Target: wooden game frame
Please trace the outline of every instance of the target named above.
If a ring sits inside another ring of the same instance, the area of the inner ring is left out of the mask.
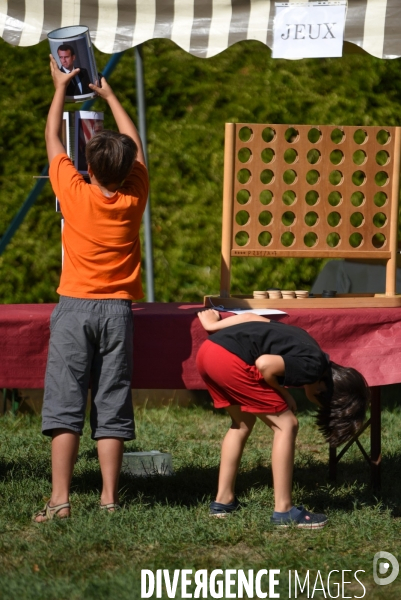
[[[224,174],[220,296],[207,296],[204,304],[208,306],[219,304],[227,308],[275,308],[294,307],[314,308],[378,306],[401,306],[401,295],[396,294],[397,243],[401,131],[400,127],[254,124],[244,123],[227,123],[225,129]],[[386,265],[386,286],[384,294],[339,294],[334,298],[280,299],[255,299],[250,295],[230,295],[232,256],[249,257],[304,257],[341,258],[383,261]]]

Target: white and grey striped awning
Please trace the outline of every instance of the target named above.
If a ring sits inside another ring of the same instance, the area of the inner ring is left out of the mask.
[[[18,46],[28,46],[36,44],[46,38],[48,32],[60,27],[81,24],[89,27],[94,45],[101,51],[110,54],[128,49],[151,39],[158,38],[170,39],[187,52],[199,57],[211,57],[223,51],[234,43],[245,40],[258,40],[270,47],[272,43],[272,27],[275,8],[275,0],[0,0],[0,35],[8,43]],[[378,58],[395,58],[401,56],[401,0],[348,0],[344,39]]]

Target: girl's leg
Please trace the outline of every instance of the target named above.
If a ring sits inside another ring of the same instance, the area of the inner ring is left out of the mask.
[[[101,505],[111,504],[112,503],[118,504],[119,500],[118,495],[118,485],[122,462],[124,446],[124,438],[101,438],[97,440],[98,442],[98,455],[102,476],[103,484],[101,496]]]
[[[79,446],[79,434],[65,429],[55,429],[53,432],[52,445],[52,492],[49,504],[52,507],[69,502],[69,491],[74,467],[77,457]],[[70,516],[70,508],[63,508],[57,514],[58,517]],[[34,519],[38,522],[47,521],[45,516],[39,515]]]
[[[274,434],[272,453],[272,466],[275,503],[275,512],[283,513],[288,511],[293,507],[292,496],[292,483],[296,435],[298,431],[298,421],[292,411],[289,410],[284,412],[275,414],[258,414],[257,416],[267,425],[273,430]]]
[[[228,504],[234,501],[235,495],[235,483],[243,451],[246,441],[251,433],[256,420],[255,415],[247,412],[242,412],[239,406],[235,405],[226,408],[232,420],[232,424],[225,437],[222,444],[221,457],[218,485],[218,490],[216,498],[216,502],[224,504]]]

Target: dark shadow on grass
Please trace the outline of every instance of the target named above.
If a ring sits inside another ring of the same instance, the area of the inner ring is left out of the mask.
[[[319,461],[311,454],[305,452],[297,456],[294,472],[294,485],[302,491],[296,499],[317,511],[327,509],[352,511],[357,505],[374,506],[380,501],[384,509],[389,509],[395,518],[401,516],[399,501],[401,493],[401,484],[395,475],[401,471],[401,453],[385,457],[382,464],[382,489],[380,493],[374,493],[370,485],[370,467],[362,458],[338,463],[338,476],[336,485],[329,481],[328,464]],[[124,503],[129,506],[140,499],[151,506],[156,504],[191,507],[214,498],[216,491],[218,475],[218,467],[187,466],[178,470],[171,476],[133,477],[123,473],[120,479],[120,487]],[[18,459],[6,461],[0,459],[0,480],[5,484],[9,481],[18,482],[28,478],[40,480],[51,478],[49,461],[30,461],[26,459]],[[78,457],[90,462],[91,466],[83,470],[78,469],[72,480],[72,492],[79,494],[91,493],[96,490],[100,491],[102,483],[98,465],[96,448],[83,450]],[[237,496],[246,497],[253,489],[272,488],[272,475],[270,466],[259,466],[247,471],[240,471],[237,481]]]
[[[358,505],[376,506],[379,500],[385,509],[391,510],[394,516],[400,516],[399,500],[401,489],[401,484],[394,480],[394,474],[401,471],[401,454],[389,457],[384,460],[382,472],[382,489],[379,494],[371,489],[369,465],[362,459],[338,463],[338,479],[336,484],[329,481],[328,464],[320,462],[305,453],[302,457],[303,464],[296,463],[294,471],[294,484],[302,490],[301,501],[316,510],[335,509],[352,511]],[[145,499],[150,506],[157,504],[192,507],[201,502],[207,502],[215,497],[218,475],[218,468],[186,467],[176,471],[172,476],[133,477],[122,473],[120,480],[120,488],[123,492],[124,502],[128,505],[136,502],[138,498]],[[239,472],[236,490],[239,497],[247,496],[252,489],[258,489],[266,487],[272,488],[272,473],[270,467],[259,466],[251,470]],[[79,475],[73,477],[73,487],[75,492],[82,493],[101,487],[100,471]]]

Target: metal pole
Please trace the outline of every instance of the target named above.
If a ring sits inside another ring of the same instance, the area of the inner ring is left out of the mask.
[[[147,144],[146,112],[144,88],[143,65],[143,61],[141,47],[137,46],[135,49],[136,75],[137,106],[138,116],[138,127],[142,143],[146,162],[148,165]],[[150,197],[149,195],[143,219],[145,234],[145,262],[146,276],[147,302],[154,302],[154,286],[153,263],[153,252],[152,241],[151,220]]]

